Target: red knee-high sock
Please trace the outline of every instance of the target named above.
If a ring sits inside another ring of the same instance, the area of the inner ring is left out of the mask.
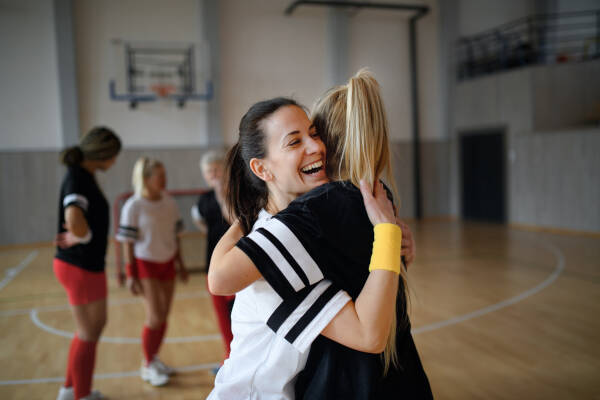
[[[144,326],[142,332],[142,345],[145,358],[147,365],[152,361],[155,355],[156,355],[164,334],[164,328],[162,325],[156,329],[152,329],[145,325]]]
[[[219,327],[223,340],[225,348],[225,359],[229,358],[230,348],[230,343],[233,339],[233,335],[231,331],[231,324],[230,309],[229,304],[230,300],[229,296],[221,296],[211,295],[212,300]]]
[[[71,367],[73,356],[74,358],[74,350],[76,346],[76,335],[75,335],[70,344],[69,352],[68,354],[67,365],[65,381],[64,386],[65,387],[67,388],[72,387],[73,383],[71,371]]]
[[[83,341],[76,336],[73,341],[76,341],[71,362],[71,376],[76,400],[90,394],[91,390],[92,379],[95,361],[96,348],[97,342],[93,341]]]

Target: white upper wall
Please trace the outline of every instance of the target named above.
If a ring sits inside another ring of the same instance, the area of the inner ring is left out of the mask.
[[[412,117],[409,33],[409,25],[408,18],[414,14],[410,12],[371,10],[363,10],[350,19],[350,70],[354,72],[362,67],[369,67],[381,85],[389,122],[391,138],[395,140],[412,140]],[[417,21],[417,68],[419,91],[419,106],[420,138],[432,140],[443,138],[445,132],[441,127],[442,119],[441,79],[438,36],[438,10],[436,1],[415,1],[410,4],[429,5],[430,12]]]
[[[109,81],[113,72],[111,40],[116,38],[129,41],[202,42],[201,12],[198,0],[104,0],[74,2],[75,38],[76,42],[80,120],[80,126],[83,132],[98,124],[110,126],[119,134],[126,147],[176,147],[205,145],[207,138],[206,102],[187,102],[184,109],[178,109],[176,105],[159,102],[140,104],[136,110],[130,110],[127,102],[111,101],[109,97]]]
[[[0,143],[0,150],[57,149],[63,146],[58,80],[53,2],[33,0],[3,0],[0,6],[0,51],[1,55],[0,70]]]
[[[82,133],[99,124],[111,126],[122,138],[125,146],[147,148],[202,146],[207,143],[207,108],[204,102],[188,102],[183,110],[173,105],[158,103],[141,104],[137,110],[130,110],[127,102],[110,101],[108,87],[113,70],[111,40],[197,42],[202,40],[201,0],[105,0],[73,2],[80,129]],[[249,106],[257,101],[276,96],[290,96],[308,107],[330,86],[328,40],[329,11],[326,7],[302,6],[289,18],[282,14],[289,2],[278,0],[220,0],[219,15],[221,95],[220,100],[222,134],[227,144],[236,141],[239,121]],[[1,81],[6,89],[0,97],[1,128],[0,148],[63,148],[52,2],[5,0],[0,18],[0,29],[3,54]],[[362,67],[370,67],[381,84],[390,122],[390,131],[393,140],[411,140],[410,80],[407,13],[360,10],[352,13],[348,21],[348,72],[353,73]],[[418,22],[419,48],[420,119],[422,138],[444,138],[440,120],[440,88],[437,1],[429,0],[420,3],[430,5],[432,11]]]
[[[327,89],[325,60],[327,12],[325,7],[301,7],[290,17],[285,17],[283,13],[289,2],[278,0],[255,0],[251,1],[223,0],[219,2],[221,54],[221,116],[223,135],[227,144],[237,142],[239,121],[251,105],[258,101],[278,96],[291,97],[308,107]]]
[[[350,73],[354,73],[358,68],[368,67],[374,74],[381,86],[383,98],[386,108],[390,131],[390,136],[395,139],[408,139],[412,136],[411,91],[408,32],[408,23],[405,13],[376,10],[364,10],[350,19],[350,44],[349,48],[350,68]]]
[[[308,107],[329,88],[329,62],[333,62],[327,53],[329,16],[327,7],[304,6],[297,8],[291,17],[284,16],[283,11],[289,3],[278,0],[257,0],[250,2],[235,0],[221,0],[220,5],[221,65],[222,95],[221,102],[223,134],[227,144],[235,142],[240,119],[250,106],[257,101],[276,96],[291,96]],[[391,139],[408,141],[412,137],[408,32],[408,13],[393,11],[376,11],[362,10],[352,14],[348,20],[349,27],[348,50],[349,73],[353,74],[362,67],[369,67],[381,84],[390,124]],[[415,2],[430,5],[433,11],[419,21],[419,72],[421,115],[421,136],[426,139],[442,138],[444,134],[441,128],[440,77],[438,54],[437,17],[436,0]]]

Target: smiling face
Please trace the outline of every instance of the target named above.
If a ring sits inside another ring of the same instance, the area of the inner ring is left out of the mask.
[[[295,106],[286,106],[279,109],[263,121],[262,125],[266,138],[266,157],[262,159],[255,159],[251,160],[251,166],[256,175],[265,181],[269,189],[270,202],[276,201],[279,209],[285,208],[293,199],[328,181],[325,171],[326,151],[325,146],[315,128],[302,108]]]

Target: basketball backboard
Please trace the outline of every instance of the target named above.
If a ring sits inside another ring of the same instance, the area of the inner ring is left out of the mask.
[[[137,42],[114,39],[111,43],[113,59],[113,66],[112,77],[109,83],[109,91],[111,100],[129,102],[130,108],[135,109],[140,103],[166,100],[176,103],[178,107],[183,108],[188,101],[207,101],[211,99],[213,94],[213,89],[209,71],[208,44],[168,42]]]

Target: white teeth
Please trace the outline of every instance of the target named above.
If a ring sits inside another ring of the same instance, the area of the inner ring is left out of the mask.
[[[306,172],[316,168],[322,167],[323,166],[323,162],[322,161],[318,161],[316,162],[311,164],[303,168],[302,169],[303,172]]]

